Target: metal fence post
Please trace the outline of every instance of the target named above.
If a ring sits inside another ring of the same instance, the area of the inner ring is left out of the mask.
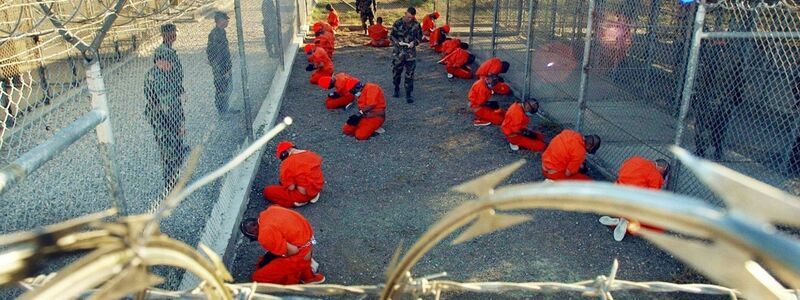
[[[680,50],[675,52],[675,67],[674,84],[677,85],[681,83],[685,77],[686,73],[686,62],[688,62],[690,53],[690,47],[686,45],[691,45],[693,31],[691,26],[692,22],[696,16],[696,9],[686,12],[682,11],[679,15],[679,23],[690,23],[689,30],[686,30],[686,33],[682,35],[680,40],[675,40],[674,42]],[[670,102],[672,115],[677,119],[680,111],[680,100],[682,97],[682,91],[683,85],[681,85],[675,90],[674,101]]]
[[[647,33],[646,34],[645,39],[647,42],[646,56],[647,80],[649,86],[654,86],[654,77],[655,77],[653,65],[654,55],[657,40],[655,30],[658,19],[660,12],[661,0],[653,0],[649,14],[648,19]]]
[[[682,143],[684,131],[684,126],[683,126],[687,116],[691,101],[692,91],[697,70],[697,64],[699,60],[699,52],[703,36],[703,29],[706,11],[704,4],[699,4],[695,18],[694,25],[694,31],[692,37],[691,46],[688,59],[686,63],[686,71],[682,93],[680,110],[678,117],[678,122],[676,128],[675,145],[680,146]]]
[[[471,11],[470,19],[469,38],[469,44],[472,45],[473,43],[474,32],[475,22],[476,8],[477,4],[477,0],[472,0],[472,4]]]
[[[446,0],[446,6],[445,19],[445,23],[448,24],[450,23],[450,0]]]
[[[704,3],[699,3],[695,17],[692,37],[688,60],[686,62],[686,71],[682,93],[680,108],[676,126],[676,133],[674,143],[677,146],[681,146],[683,140],[685,123],[691,103],[692,94],[697,68],[697,64],[699,60],[699,52],[703,36],[703,28],[705,20],[706,10]],[[677,157],[673,157],[672,162],[673,167],[670,175],[671,179],[669,185],[669,190],[675,190],[676,187],[677,177],[680,172],[680,168]]]
[[[284,56],[285,52],[283,45],[282,39],[282,35],[281,16],[280,11],[281,9],[280,4],[280,0],[275,0],[276,26],[277,32],[276,41],[278,44],[278,55],[282,70],[285,70],[285,60]],[[266,0],[271,1],[273,0]]]
[[[496,56],[496,41],[498,26],[499,4],[500,0],[495,0],[494,3],[492,32],[491,41],[491,49],[492,57]]]
[[[104,172],[104,180],[108,188],[111,199],[112,205],[118,209],[121,215],[125,215],[127,211],[124,193],[120,180],[120,175],[115,153],[114,139],[110,120],[110,114],[107,101],[107,93],[100,67],[99,58],[95,49],[94,52],[94,57],[87,68],[86,73],[86,78],[87,88],[90,94],[92,109],[99,110],[105,112],[109,117],[96,127],[96,131],[98,143],[98,147],[102,161]]]
[[[299,1],[301,0],[297,0],[295,1],[296,11],[296,17],[297,29],[298,29],[296,33],[295,31],[295,35],[299,34],[301,29],[302,29],[302,25],[304,21],[305,20],[301,20],[302,16],[300,9],[300,6]]]
[[[516,32],[518,35],[521,31],[522,18],[523,12],[523,8],[524,0],[519,0],[518,3],[517,16],[517,20],[516,24],[517,24],[516,28]]]
[[[528,0],[529,4],[528,11],[528,27],[526,47],[525,76],[525,82],[523,86],[523,99],[527,100],[530,99],[530,89],[531,81],[530,79],[532,70],[531,69],[532,52],[533,40],[533,19],[532,17],[534,9],[534,0]]]
[[[575,7],[575,8],[572,25],[572,37],[570,41],[570,46],[574,47],[576,42],[577,42],[577,37],[580,29],[578,25],[579,25],[578,20],[580,15],[582,11],[583,3],[581,0],[580,3],[579,1]]]
[[[583,118],[586,108],[586,101],[585,97],[586,93],[588,77],[591,49],[593,34],[593,26],[595,6],[595,0],[589,0],[587,12],[587,23],[582,63],[578,101],[578,114],[576,122],[576,131],[581,131],[583,123]]]
[[[556,22],[557,16],[556,18],[556,13],[558,9],[557,2],[559,0],[551,0],[551,26],[550,37],[552,40],[555,36]],[[592,11],[591,9],[593,9],[593,5],[589,4],[592,8],[589,10]]]
[[[241,0],[234,0],[234,9],[236,21],[237,40],[237,46],[238,50],[241,80],[243,104],[243,110],[245,125],[250,139],[253,139],[252,122],[250,118],[251,113],[249,105],[250,97],[248,82],[248,78],[246,54],[244,43],[244,37],[242,21]]]

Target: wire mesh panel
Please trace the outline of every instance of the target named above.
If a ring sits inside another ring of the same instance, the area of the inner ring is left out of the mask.
[[[243,0],[242,7],[243,46],[246,56],[248,81],[247,85],[249,94],[248,105],[251,121],[258,112],[263,101],[269,91],[273,76],[280,63],[280,57],[285,49],[279,42],[280,24],[290,24],[286,21],[278,22],[275,0]]]
[[[287,49],[292,42],[293,36],[298,32],[295,30],[296,26],[291,26],[297,23],[296,22],[297,12],[296,1],[290,0],[274,0],[277,2],[280,9],[280,23],[290,25],[288,26],[281,26],[282,37],[283,49]]]
[[[798,80],[798,61],[800,36],[790,34],[787,38],[756,37],[757,34],[795,32],[800,24],[797,8],[780,1],[770,3],[735,5],[728,3],[709,5],[703,30],[711,33],[738,34],[738,38],[709,38],[702,41],[699,51],[698,66],[689,110],[690,116],[684,127],[686,133],[682,145],[700,156],[713,160],[775,186],[797,193],[800,156],[798,140]],[[689,179],[677,187],[680,192],[706,196],[709,192],[692,177],[685,174]]]
[[[533,10],[531,14],[532,32],[531,54],[529,90],[530,96],[540,102],[543,112],[553,119],[568,126],[573,124],[578,113],[577,102],[580,79],[580,67],[582,59],[586,23],[587,19],[586,15],[588,7],[586,1],[542,0],[533,0]]]
[[[479,57],[484,59],[492,57],[492,36],[494,21],[494,5],[495,1],[491,0],[475,0],[474,18],[469,19],[474,25],[471,31],[471,37],[470,51]],[[472,10],[471,7],[468,13],[472,14]]]
[[[34,3],[3,2],[0,7],[0,113],[0,166],[5,167],[44,142],[54,138],[57,132],[92,110],[85,84],[86,70],[82,53],[57,33],[39,6]],[[68,149],[44,165],[35,174],[29,174],[25,180],[5,191],[0,198],[3,204],[0,213],[5,216],[0,233],[7,233],[53,223],[77,216],[111,207],[110,196],[103,180],[103,170],[98,151],[97,140],[93,131],[89,131],[88,136],[74,136],[76,142]],[[67,16],[76,22],[83,22],[70,32],[81,39],[91,40],[105,10],[98,8],[99,12],[65,1],[53,13],[63,18]],[[97,56],[119,57],[130,51],[131,43],[124,43],[122,35],[116,35],[98,49]]]
[[[690,17],[693,6],[683,6],[673,1],[654,0],[633,2],[629,1],[606,0],[597,2],[593,24],[593,34],[585,100],[586,112],[583,116],[582,132],[600,135],[603,140],[602,150],[595,155],[595,160],[606,168],[611,174],[616,175],[619,166],[631,156],[638,155],[650,159],[666,159],[671,157],[668,148],[674,141],[676,118],[683,78],[682,70],[685,60],[692,21]]]
[[[444,20],[449,20],[449,24],[451,27],[450,35],[460,39],[464,42],[468,42],[470,30],[470,18],[472,10],[472,0],[467,0],[461,1],[449,0],[450,9],[449,16]]]
[[[248,135],[250,122],[268,93],[277,62],[292,41],[299,25],[297,1],[243,0],[242,5],[242,42],[237,39],[237,25],[232,3],[215,5],[212,1],[196,1],[191,3],[153,2],[128,2],[95,51],[82,52],[55,31],[42,8],[36,5],[7,5],[0,14],[4,36],[0,37],[1,102],[2,106],[0,160],[4,166],[36,146],[41,144],[90,110],[90,93],[87,89],[85,57],[101,64],[105,90],[100,91],[107,97],[116,146],[116,156],[111,158],[118,164],[123,190],[127,193],[126,213],[134,214],[153,211],[180,175],[190,150],[204,149],[195,175],[204,174],[218,167],[237,152]],[[16,187],[3,195],[3,209],[12,224],[3,227],[3,233],[51,223],[109,207],[102,163],[92,131]],[[218,196],[219,185],[210,185],[195,193],[162,225],[165,232],[190,244],[195,243],[206,218]],[[100,30],[105,15],[117,1],[90,4],[66,1],[51,12],[75,37],[90,44]],[[238,49],[250,55],[245,65]],[[252,71],[245,77],[242,66]],[[245,106],[245,93],[250,101]]]
[[[508,74],[504,75],[504,79],[510,84],[514,84],[517,88],[521,87],[525,81],[525,74],[524,69],[526,65],[527,56],[526,51],[528,27],[527,21],[528,5],[528,1],[512,0],[500,0],[498,10],[497,25],[495,43],[495,55],[505,61],[509,62],[510,66]]]

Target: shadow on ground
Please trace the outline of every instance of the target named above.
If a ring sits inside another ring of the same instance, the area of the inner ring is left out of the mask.
[[[506,182],[521,183],[541,180],[539,155],[527,151],[511,152],[498,127],[472,127],[472,115],[466,108],[466,94],[472,82],[463,80],[448,80],[441,66],[434,63],[439,58],[426,49],[421,51],[417,67],[416,103],[408,104],[402,99],[391,98],[391,80],[390,49],[357,47],[338,49],[334,59],[337,69],[382,86],[388,95],[386,133],[368,141],[357,141],[341,134],[341,127],[352,111],[327,111],[322,103],[326,92],[309,84],[304,54],[297,57],[280,115],[293,117],[296,123],[278,138],[293,140],[300,147],[319,152],[324,158],[323,168],[327,181],[319,203],[296,209],[312,222],[318,242],[315,255],[330,284],[377,284],[383,282],[385,267],[401,240],[408,246],[447,211],[472,198],[448,191],[452,186],[523,158],[529,162]],[[670,256],[640,239],[630,238],[620,243],[613,241],[610,230],[597,223],[596,215],[544,210],[523,212],[535,216],[534,221],[455,246],[445,243],[433,249],[412,271],[417,276],[447,271],[450,279],[470,281],[576,281],[590,279],[607,272],[614,257],[620,260],[619,279],[643,281],[695,282],[702,279]],[[255,217],[268,205],[259,192],[264,185],[276,183],[279,162],[274,156],[274,140],[267,150],[254,185],[245,217]],[[237,246],[237,259],[231,268],[238,283],[248,281],[257,258],[263,251],[258,244],[240,239]],[[619,293],[622,297],[637,299],[699,299],[689,294]],[[581,298],[577,293],[549,294],[554,299]],[[486,295],[462,295],[455,297],[485,299]]]

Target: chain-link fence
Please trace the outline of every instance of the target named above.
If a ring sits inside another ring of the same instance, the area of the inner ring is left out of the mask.
[[[438,1],[437,6],[450,7],[448,18],[456,36],[472,42],[470,50],[483,60],[494,55],[512,64],[506,77],[518,94],[539,100],[542,113],[566,127],[576,128],[588,134],[599,134],[603,139],[603,147],[592,159],[607,175],[614,176],[622,162],[631,156],[639,155],[652,159],[673,157],[668,148],[676,143],[702,156],[789,191],[797,193],[800,162],[798,103],[800,96],[797,61],[798,29],[798,9],[792,1],[770,0],[749,1],[739,0],[714,1],[708,5],[702,1],[542,0],[484,0]],[[675,167],[670,177],[670,190],[700,196],[718,205],[723,205],[690,174]],[[691,59],[693,37],[698,41],[697,56]],[[700,35],[693,34],[696,24],[704,24]],[[701,1],[704,8],[702,16],[697,16]],[[684,90],[691,79],[695,86]]]
[[[203,149],[195,177],[220,167],[251,139],[253,121],[272,86],[273,78],[305,23],[307,11],[313,6],[308,0],[164,1],[82,1],[60,0],[48,5],[16,1],[0,3],[0,151],[2,207],[0,213],[6,216],[0,234],[29,229],[116,206],[126,215],[152,212],[175,184],[191,150]],[[215,203],[219,201],[231,201],[232,195],[220,194],[221,182],[205,187],[186,200],[163,225],[164,233],[195,245]],[[180,276],[169,276],[172,284]]]

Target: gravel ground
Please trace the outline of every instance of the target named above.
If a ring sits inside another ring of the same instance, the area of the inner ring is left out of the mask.
[[[417,102],[407,105],[403,99],[391,98],[390,49],[351,47],[337,50],[334,60],[338,72],[345,71],[361,79],[381,85],[387,94],[387,110],[386,133],[367,141],[357,141],[341,134],[341,126],[353,111],[327,111],[322,104],[325,92],[307,82],[304,55],[297,56],[287,93],[284,97],[280,117],[291,116],[296,121],[278,140],[291,139],[300,147],[318,152],[324,159],[323,168],[327,181],[319,203],[297,209],[312,222],[318,242],[315,255],[330,284],[375,284],[383,282],[384,269],[398,244],[404,240],[406,248],[443,214],[472,197],[450,192],[451,187],[522,158],[530,162],[508,179],[508,183],[541,181],[539,155],[524,151],[511,153],[498,127],[472,127],[472,117],[465,104],[471,81],[446,79],[443,68],[434,62],[438,59],[428,50],[420,51],[415,94]],[[526,212],[536,217],[534,221],[456,246],[440,245],[427,254],[412,272],[417,276],[447,271],[451,279],[469,281],[559,281],[568,282],[589,279],[607,272],[614,257],[620,260],[619,279],[650,281],[693,282],[703,279],[662,251],[637,238],[629,238],[620,244],[612,240],[611,231],[597,223],[597,215],[543,210]],[[246,217],[255,217],[268,205],[259,192],[263,186],[277,182],[278,161],[273,155],[275,140],[268,148],[253,187]],[[231,268],[238,283],[248,281],[257,258],[263,251],[259,245],[240,239],[237,246],[237,259]],[[663,294],[629,293],[620,295],[638,299],[695,299],[699,297],[683,294]],[[579,298],[576,294],[559,293],[550,295],[552,299]],[[555,135],[555,130],[546,130],[548,137]],[[485,300],[486,294],[473,297]]]

